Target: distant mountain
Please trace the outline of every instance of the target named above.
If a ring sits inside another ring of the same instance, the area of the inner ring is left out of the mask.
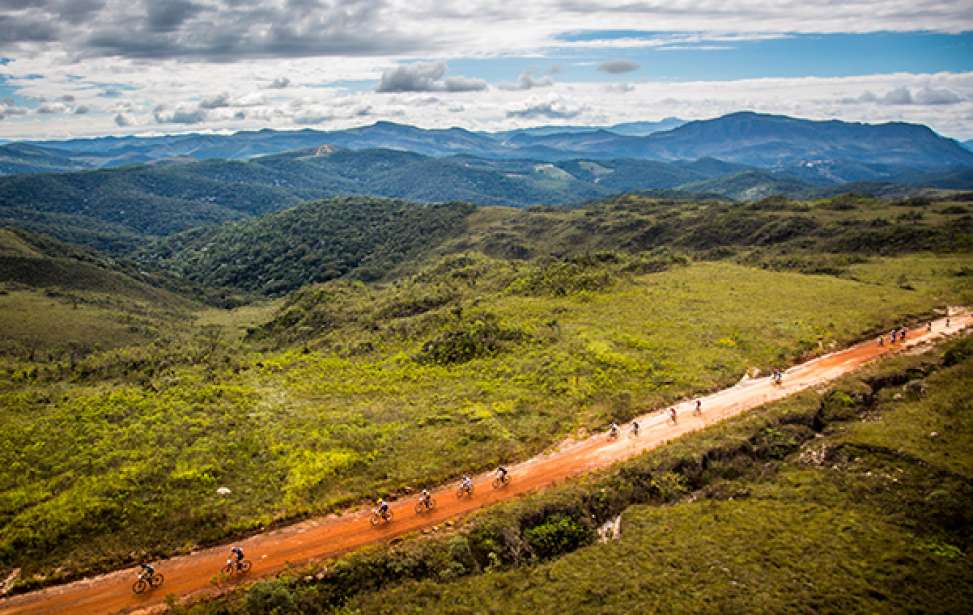
[[[577,159],[606,160],[629,159],[667,161],[711,158],[769,170],[789,172],[804,181],[821,185],[850,181],[886,181],[905,171],[973,167],[973,153],[956,141],[942,137],[925,126],[904,123],[866,124],[837,121],[813,121],[783,116],[740,112],[709,120],[687,122],[670,117],[658,122],[635,122],[608,127],[550,126],[491,133],[469,131],[461,128],[427,129],[387,122],[337,131],[300,130],[296,131],[259,130],[228,135],[193,134],[152,137],[109,137],[0,145],[0,174],[59,171],[112,167],[172,159],[209,159],[244,160],[327,144],[348,149],[392,149],[435,157],[464,156],[497,160],[526,159],[552,163]]]
[[[652,134],[645,138],[641,157],[668,160],[708,157],[766,168],[776,169],[820,165],[827,168],[833,179],[848,181],[879,177],[850,177],[839,173],[843,164],[856,163],[926,169],[960,166],[973,166],[973,154],[953,140],[941,136],[924,126],[904,123],[866,124],[837,121],[813,121],[773,115],[741,112],[710,120],[690,122],[671,131]]]

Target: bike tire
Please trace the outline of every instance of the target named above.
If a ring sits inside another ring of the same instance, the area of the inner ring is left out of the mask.
[[[245,559],[240,562],[238,567],[240,574],[244,574],[250,571],[252,567],[252,563],[248,560]]]
[[[378,514],[374,513],[369,517],[370,524],[374,527],[378,526],[381,521],[381,517]]]
[[[430,497],[427,509],[430,511],[434,509],[436,507],[436,503],[434,498]]]
[[[139,594],[143,593],[148,589],[149,585],[144,579],[139,579],[133,584],[132,589],[135,594]]]
[[[162,585],[164,581],[163,575],[159,573],[155,573],[148,582],[153,587],[157,587]]]
[[[234,565],[231,563],[227,563],[222,567],[221,572],[223,574],[227,576],[229,576],[233,574],[234,570]]]
[[[422,514],[424,511],[426,507],[425,506],[422,502],[417,502],[415,506],[415,510],[416,514]]]

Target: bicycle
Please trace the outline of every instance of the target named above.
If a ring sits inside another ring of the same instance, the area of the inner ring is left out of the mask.
[[[492,480],[492,485],[494,489],[498,489],[506,485],[510,482],[510,478],[508,474],[503,474],[505,475],[495,477],[493,481]]]
[[[369,520],[372,526],[375,527],[382,524],[391,523],[393,516],[391,509],[390,509],[383,513],[377,509],[372,511]]]
[[[247,573],[252,568],[252,563],[246,559],[238,561],[232,558],[229,558],[221,571],[225,575],[230,576],[236,573],[243,574]]]
[[[140,594],[150,589],[153,589],[162,585],[164,581],[163,575],[157,572],[149,575],[143,572],[138,575],[138,580],[133,585],[132,589],[135,594]]]
[[[457,498],[461,499],[465,497],[473,497],[473,487],[472,483],[468,485],[462,484],[458,487],[457,492]]]
[[[426,512],[432,511],[436,505],[435,501],[431,495],[426,500],[420,500],[416,502],[415,510],[416,514],[422,514]]]

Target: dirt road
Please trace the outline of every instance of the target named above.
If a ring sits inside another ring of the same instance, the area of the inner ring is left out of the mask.
[[[370,526],[367,509],[337,517],[316,518],[238,541],[254,564],[248,579],[274,574],[289,565],[328,557],[434,525],[494,503],[627,459],[679,436],[756,407],[837,378],[882,355],[959,331],[973,323],[973,317],[955,315],[948,330],[943,319],[934,323],[932,333],[923,327],[912,330],[905,344],[879,346],[874,339],[786,370],[781,386],[772,384],[769,378],[748,380],[702,399],[702,416],[694,416],[691,400],[676,406],[679,421],[674,425],[667,415],[654,412],[639,418],[642,429],[639,438],[631,437],[627,428],[614,442],[601,433],[581,441],[567,441],[555,450],[510,467],[512,482],[498,491],[491,486],[492,474],[476,476],[474,498],[457,499],[455,484],[443,486],[433,493],[437,506],[431,513],[416,515],[412,499],[392,502],[393,523],[377,528]],[[181,597],[219,592],[209,581],[225,562],[228,547],[217,547],[159,562],[157,569],[165,575],[165,585],[148,594],[134,595],[131,589],[137,571],[128,569],[1,600],[0,614],[46,613],[96,614],[150,610],[163,604],[165,595],[171,593]]]

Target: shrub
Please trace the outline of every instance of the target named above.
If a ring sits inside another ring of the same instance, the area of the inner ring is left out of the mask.
[[[525,530],[524,536],[532,551],[536,557],[543,559],[549,558],[573,551],[581,546],[592,543],[594,537],[594,533],[591,528],[566,515],[556,514],[543,523]]]
[[[503,328],[493,314],[483,314],[454,327],[427,341],[416,359],[420,362],[447,365],[465,363],[477,358],[493,355],[501,351],[505,342],[517,342],[526,338],[526,334],[518,329]]]

